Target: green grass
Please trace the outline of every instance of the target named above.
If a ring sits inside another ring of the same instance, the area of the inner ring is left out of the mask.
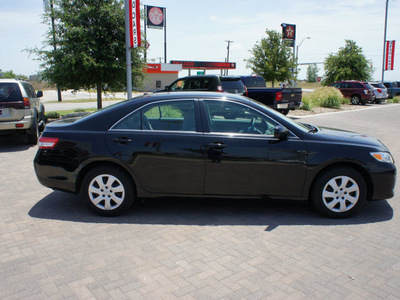
[[[68,110],[52,111],[45,114],[46,121],[48,119],[57,119],[61,117],[62,116],[73,113],[80,112],[90,112],[97,111],[97,109],[95,108],[92,108],[88,109],[80,109]]]
[[[92,98],[90,99],[79,99],[67,100],[63,100],[61,103],[80,103],[93,102],[97,102],[97,98]],[[117,101],[126,100],[126,98],[105,98],[107,99],[102,99],[102,101]],[[45,103],[60,103],[59,101],[48,101]]]

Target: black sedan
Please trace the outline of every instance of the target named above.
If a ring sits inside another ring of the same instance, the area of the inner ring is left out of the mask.
[[[310,200],[319,212],[330,217],[346,217],[358,210],[366,200],[387,199],[393,197],[396,178],[396,168],[390,151],[378,140],[361,134],[313,126],[296,122],[261,104],[244,97],[231,94],[183,92],[179,93],[162,93],[146,95],[122,102],[84,117],[61,120],[48,125],[39,140],[39,149],[34,160],[34,166],[39,182],[50,188],[80,194],[95,212],[108,216],[119,214],[129,209],[136,198],[168,196],[270,198]]]

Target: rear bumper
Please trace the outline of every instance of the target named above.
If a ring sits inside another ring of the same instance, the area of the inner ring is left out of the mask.
[[[281,110],[294,110],[299,108],[303,106],[303,102],[285,102],[281,103],[277,103],[277,109]]]
[[[0,121],[0,131],[5,130],[9,130],[7,131],[13,130],[11,131],[20,130],[25,130],[29,129],[32,125],[33,119],[31,116],[27,116],[22,119],[23,120],[15,121],[3,121],[5,122]],[[17,126],[18,123],[18,128]]]

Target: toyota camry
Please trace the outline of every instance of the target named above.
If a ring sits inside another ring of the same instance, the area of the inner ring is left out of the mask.
[[[362,134],[314,126],[297,122],[257,102],[238,95],[208,92],[184,92],[180,93],[161,93],[145,95],[125,101],[83,117],[67,118],[49,124],[39,139],[39,148],[33,163],[39,182],[50,188],[79,194],[96,213],[107,216],[117,215],[128,210],[136,199],[152,197],[229,197],[277,199],[309,200],[319,212],[328,217],[342,218],[353,214],[368,200],[387,199],[393,197],[396,177],[396,169],[393,158],[387,147],[376,139]]]

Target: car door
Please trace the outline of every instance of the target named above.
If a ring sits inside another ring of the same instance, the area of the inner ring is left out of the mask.
[[[228,101],[206,100],[201,102],[203,122],[208,129],[204,136],[206,160],[205,194],[222,195],[278,196],[282,197],[299,196],[303,188],[307,170],[306,165],[307,155],[305,143],[293,134],[286,140],[280,141],[274,137],[274,129],[280,124],[267,116],[246,105]]]
[[[353,84],[349,82],[342,82],[340,86],[340,90],[342,93],[344,97],[349,98],[352,96],[354,89]]]
[[[142,186],[147,192],[169,194],[202,194],[203,190],[205,170],[204,154],[202,150],[203,140],[203,135],[200,129],[200,122],[197,109],[198,102],[194,100],[170,100],[153,103],[143,107],[129,114],[111,128],[107,134],[107,144],[112,154],[131,168]]]

